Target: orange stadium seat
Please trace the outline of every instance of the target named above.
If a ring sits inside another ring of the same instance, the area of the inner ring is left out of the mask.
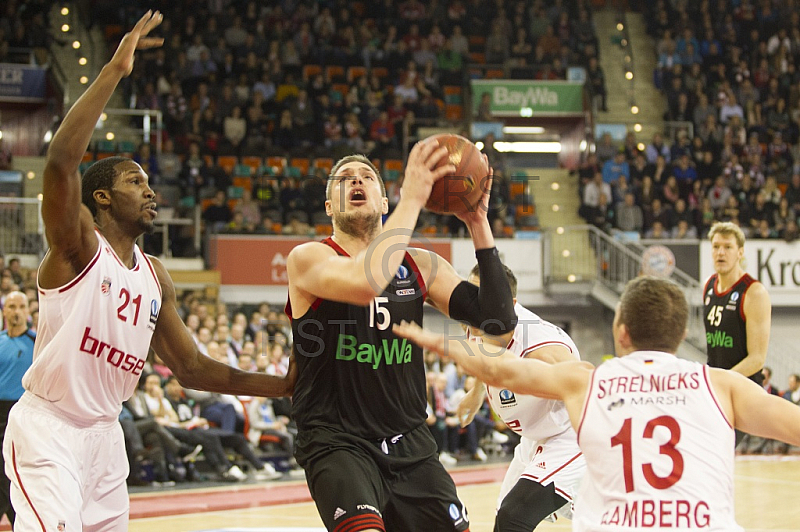
[[[203,158],[205,162],[206,166],[210,168],[214,166],[214,160],[213,156],[209,155],[203,155]]]
[[[398,159],[387,159],[384,163],[384,179],[387,181],[393,181],[397,180],[403,171],[403,161]]]
[[[341,81],[345,80],[345,70],[343,66],[335,65],[330,65],[325,68],[325,77],[327,82],[329,83]]]
[[[245,156],[241,158],[240,164],[250,167],[251,171],[251,176],[257,173],[259,169],[262,165],[262,161],[261,157],[253,156]]]
[[[309,65],[304,65],[302,73],[303,78],[305,81],[309,81],[315,76],[322,73],[322,68],[320,65],[312,64],[307,64]]]
[[[332,225],[328,224],[315,224],[315,232],[317,236],[328,236],[332,235],[333,231]]]
[[[502,79],[506,77],[505,73],[503,69],[487,69],[485,76],[486,79]]]
[[[352,66],[347,69],[347,80],[350,84],[359,78],[366,75],[367,71],[365,67],[361,66]]]
[[[486,37],[482,35],[473,35],[468,38],[469,48],[471,50],[476,50],[480,49],[481,50],[485,49],[486,41]]]
[[[319,168],[325,171],[325,176],[329,175],[333,166],[334,162],[333,158],[315,158],[313,165],[314,168]]]
[[[452,121],[457,121],[462,120],[463,116],[463,108],[461,105],[451,104],[447,104],[445,108],[445,119]]]
[[[217,165],[221,168],[228,174],[232,174],[235,167],[237,163],[237,156],[225,156],[221,155],[217,157]]]
[[[309,175],[310,164],[310,160],[307,158],[292,158],[289,163],[290,168],[296,169],[294,174],[300,174],[294,177],[301,177]]]
[[[388,68],[386,67],[375,67],[371,70],[377,77],[382,79],[388,77],[389,73]]]
[[[250,191],[252,188],[252,182],[251,178],[247,177],[234,177],[231,184],[235,187],[239,187],[246,190]]]
[[[485,64],[486,60],[485,59],[485,53],[481,52],[470,52],[469,55],[470,62],[475,63],[481,64]]]
[[[267,158],[266,162],[266,166],[273,169],[274,174],[282,174],[287,166],[286,158],[278,156],[272,156]]]

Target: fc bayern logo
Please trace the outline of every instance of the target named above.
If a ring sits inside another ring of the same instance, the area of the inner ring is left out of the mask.
[[[650,275],[658,277],[668,277],[674,272],[676,263],[675,257],[672,251],[667,247],[660,245],[655,245],[647,248],[642,256],[642,270],[645,275]]]

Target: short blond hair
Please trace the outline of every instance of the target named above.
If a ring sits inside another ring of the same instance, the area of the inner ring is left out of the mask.
[[[744,247],[745,241],[745,237],[743,232],[739,226],[731,222],[717,222],[712,225],[708,235],[709,240],[713,240],[713,237],[718,234],[725,237],[733,236],[740,248]]]

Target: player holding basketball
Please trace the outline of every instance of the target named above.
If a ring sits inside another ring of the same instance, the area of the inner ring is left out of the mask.
[[[40,319],[32,366],[21,381],[26,391],[11,411],[3,448],[7,473],[12,482],[11,499],[17,514],[15,531],[126,531],[129,505],[126,483],[128,467],[122,430],[118,420],[122,402],[133,393],[151,345],[185,386],[243,395],[291,393],[291,382],[261,374],[249,374],[201,356],[177,313],[174,284],[162,263],[143,254],[134,241],[143,233],[152,230],[155,213],[154,193],[142,168],[128,158],[113,157],[95,163],[81,179],[78,168],[99,117],[120,80],[132,71],[135,49],[161,45],[162,40],[147,36],[162,21],[161,13],[148,11],[122,40],[112,59],[69,111],[50,144],[44,174],[42,214],[50,247],[39,269]]]
[[[576,502],[573,523],[574,531],[615,532],[628,529],[742,531],[735,521],[733,502],[734,427],[761,436],[800,445],[800,407],[768,393],[740,374],[680,359],[674,356],[686,332],[689,308],[682,290],[671,281],[644,276],[629,282],[623,293],[612,325],[617,357],[594,368],[587,362],[568,362],[550,365],[537,360],[520,358],[503,348],[448,338],[423,330],[413,323],[394,327],[396,333],[439,353],[447,353],[470,372],[483,378],[487,383],[519,393],[564,401],[587,464],[587,474]]]
[[[437,458],[437,446],[426,425],[426,380],[422,350],[392,333],[392,325],[405,320],[421,321],[426,298],[446,314],[499,335],[512,330],[516,322],[511,294],[487,220],[489,179],[479,207],[459,215],[472,235],[483,282],[481,289],[459,278],[450,264],[432,252],[408,247],[420,211],[428,199],[434,182],[455,169],[451,164],[441,164],[448,150],[431,139],[417,143],[409,154],[400,201],[384,226],[381,217],[389,211],[386,193],[378,170],[365,156],[347,156],[336,163],[328,180],[326,210],[333,220],[333,237],[295,247],[288,257],[289,299],[286,312],[291,317],[298,377],[293,398],[293,415],[298,427],[296,459],[306,471],[309,488],[325,526],[332,531],[468,531],[468,517],[453,482]]]
[[[564,402],[527,395],[519,395],[501,387],[481,386],[478,382],[459,404],[458,413],[463,427],[469,424],[482,404],[487,393],[493,409],[511,429],[521,435],[521,442],[516,448],[502,485],[498,499],[494,532],[529,532],[537,527],[541,521],[556,513],[568,519],[572,518],[572,503],[586,469]],[[551,364],[580,361],[579,351],[570,337],[560,328],[544,320],[516,302],[517,325],[513,331],[498,337],[483,335],[479,329],[468,328],[468,337],[479,342],[504,347],[519,357],[535,359]],[[517,280],[512,271],[505,267],[512,293],[516,297]],[[480,284],[480,273],[476,266],[468,277],[471,283]]]
[[[745,238],[741,228],[730,222],[717,222],[710,228],[709,237],[712,244],[712,254],[715,273],[707,280],[704,289],[704,309],[708,359],[709,366],[737,371],[760,385],[763,381],[762,370],[765,364],[769,341],[771,320],[771,307],[769,295],[763,284],[757,281],[742,269],[741,262],[744,251]]]

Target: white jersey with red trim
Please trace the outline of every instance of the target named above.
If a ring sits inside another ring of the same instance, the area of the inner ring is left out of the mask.
[[[121,410],[121,405],[134,391],[145,363],[161,305],[161,288],[150,260],[135,246],[135,266],[131,269],[126,268],[104,237],[96,231],[99,246],[96,254],[80,274],[68,284],[56,289],[39,289],[40,318],[32,365],[23,377],[22,384],[26,390],[47,401],[66,417],[81,423],[116,420]]]
[[[744,530],[734,522],[734,431],[721,409],[710,384],[708,367],[661,352],[641,351],[603,363],[594,372],[578,432],[579,442],[586,458],[588,475],[582,483],[573,521],[574,530],[595,532],[661,530],[702,530],[734,532]]]
[[[513,431],[531,440],[542,440],[571,429],[570,420],[563,402],[524,395],[517,395],[508,390],[487,385],[487,394],[493,409]],[[515,311],[519,320],[507,349],[521,357],[537,349],[552,345],[560,345],[569,349],[578,361],[580,358],[578,350],[571,338],[560,328],[546,321],[519,304],[515,304]]]

